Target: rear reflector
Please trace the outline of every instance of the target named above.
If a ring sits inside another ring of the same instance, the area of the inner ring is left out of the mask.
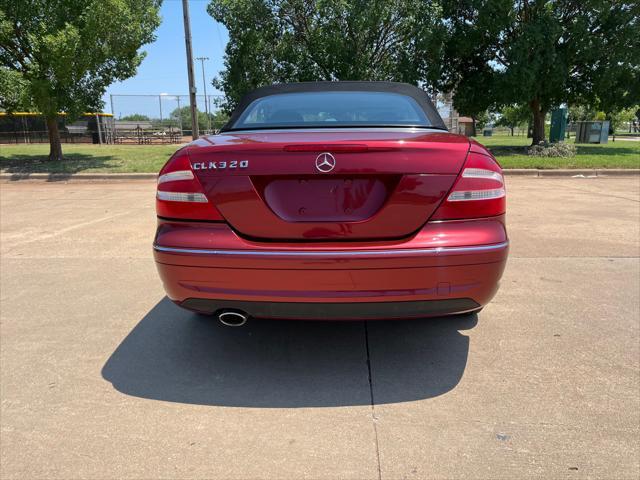
[[[202,193],[193,193],[177,192],[157,191],[157,197],[159,200],[179,202],[186,202],[207,203],[208,201],[207,197]]]
[[[463,169],[446,199],[430,219],[434,220],[461,219],[495,216],[504,214],[506,209],[504,181],[501,169],[494,159],[486,155],[470,152]]]

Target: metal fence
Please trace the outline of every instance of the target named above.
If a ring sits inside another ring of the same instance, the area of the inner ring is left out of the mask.
[[[108,143],[114,143],[114,122],[110,113],[86,113],[71,122],[65,114],[58,114],[57,121],[61,143],[93,143],[97,144]],[[0,144],[23,143],[49,143],[46,120],[41,114],[29,112],[16,112],[8,114],[0,111]]]
[[[61,141],[67,143],[128,144],[179,143],[191,141],[192,132],[192,121],[188,95],[129,95],[111,94],[108,101],[111,114],[85,114],[71,123],[64,114],[60,114],[58,120]],[[44,117],[36,113],[0,113],[0,143],[48,143],[48,134]],[[197,100],[197,111],[199,131],[202,135],[215,133],[227,122],[228,118],[218,107],[223,97],[219,95],[198,95]]]
[[[143,122],[140,128],[153,130],[157,133],[180,131],[184,137],[191,135],[192,129],[189,99],[188,95],[161,94],[157,95],[136,95],[110,94],[109,99],[109,106],[116,122],[116,130],[125,122]],[[221,111],[219,106],[223,97],[219,95],[196,95],[199,129],[201,134],[215,133],[226,123],[227,117]]]

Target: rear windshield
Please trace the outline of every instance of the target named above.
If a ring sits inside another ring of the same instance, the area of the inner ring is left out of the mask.
[[[290,128],[323,127],[327,128],[361,126],[402,126],[429,127],[431,124],[425,113],[411,97],[395,93],[351,91],[339,92],[311,92],[276,94],[260,98],[251,103],[242,113],[230,129]]]

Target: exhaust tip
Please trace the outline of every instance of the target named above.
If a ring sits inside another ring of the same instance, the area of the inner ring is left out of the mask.
[[[225,311],[218,314],[218,319],[223,325],[231,327],[238,327],[243,326],[247,322],[248,318],[246,314],[240,312],[234,311]]]

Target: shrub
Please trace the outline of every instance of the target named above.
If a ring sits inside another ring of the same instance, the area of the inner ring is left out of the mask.
[[[575,157],[577,149],[575,145],[562,142],[554,143],[544,141],[536,145],[529,147],[527,152],[529,156],[542,157]]]

